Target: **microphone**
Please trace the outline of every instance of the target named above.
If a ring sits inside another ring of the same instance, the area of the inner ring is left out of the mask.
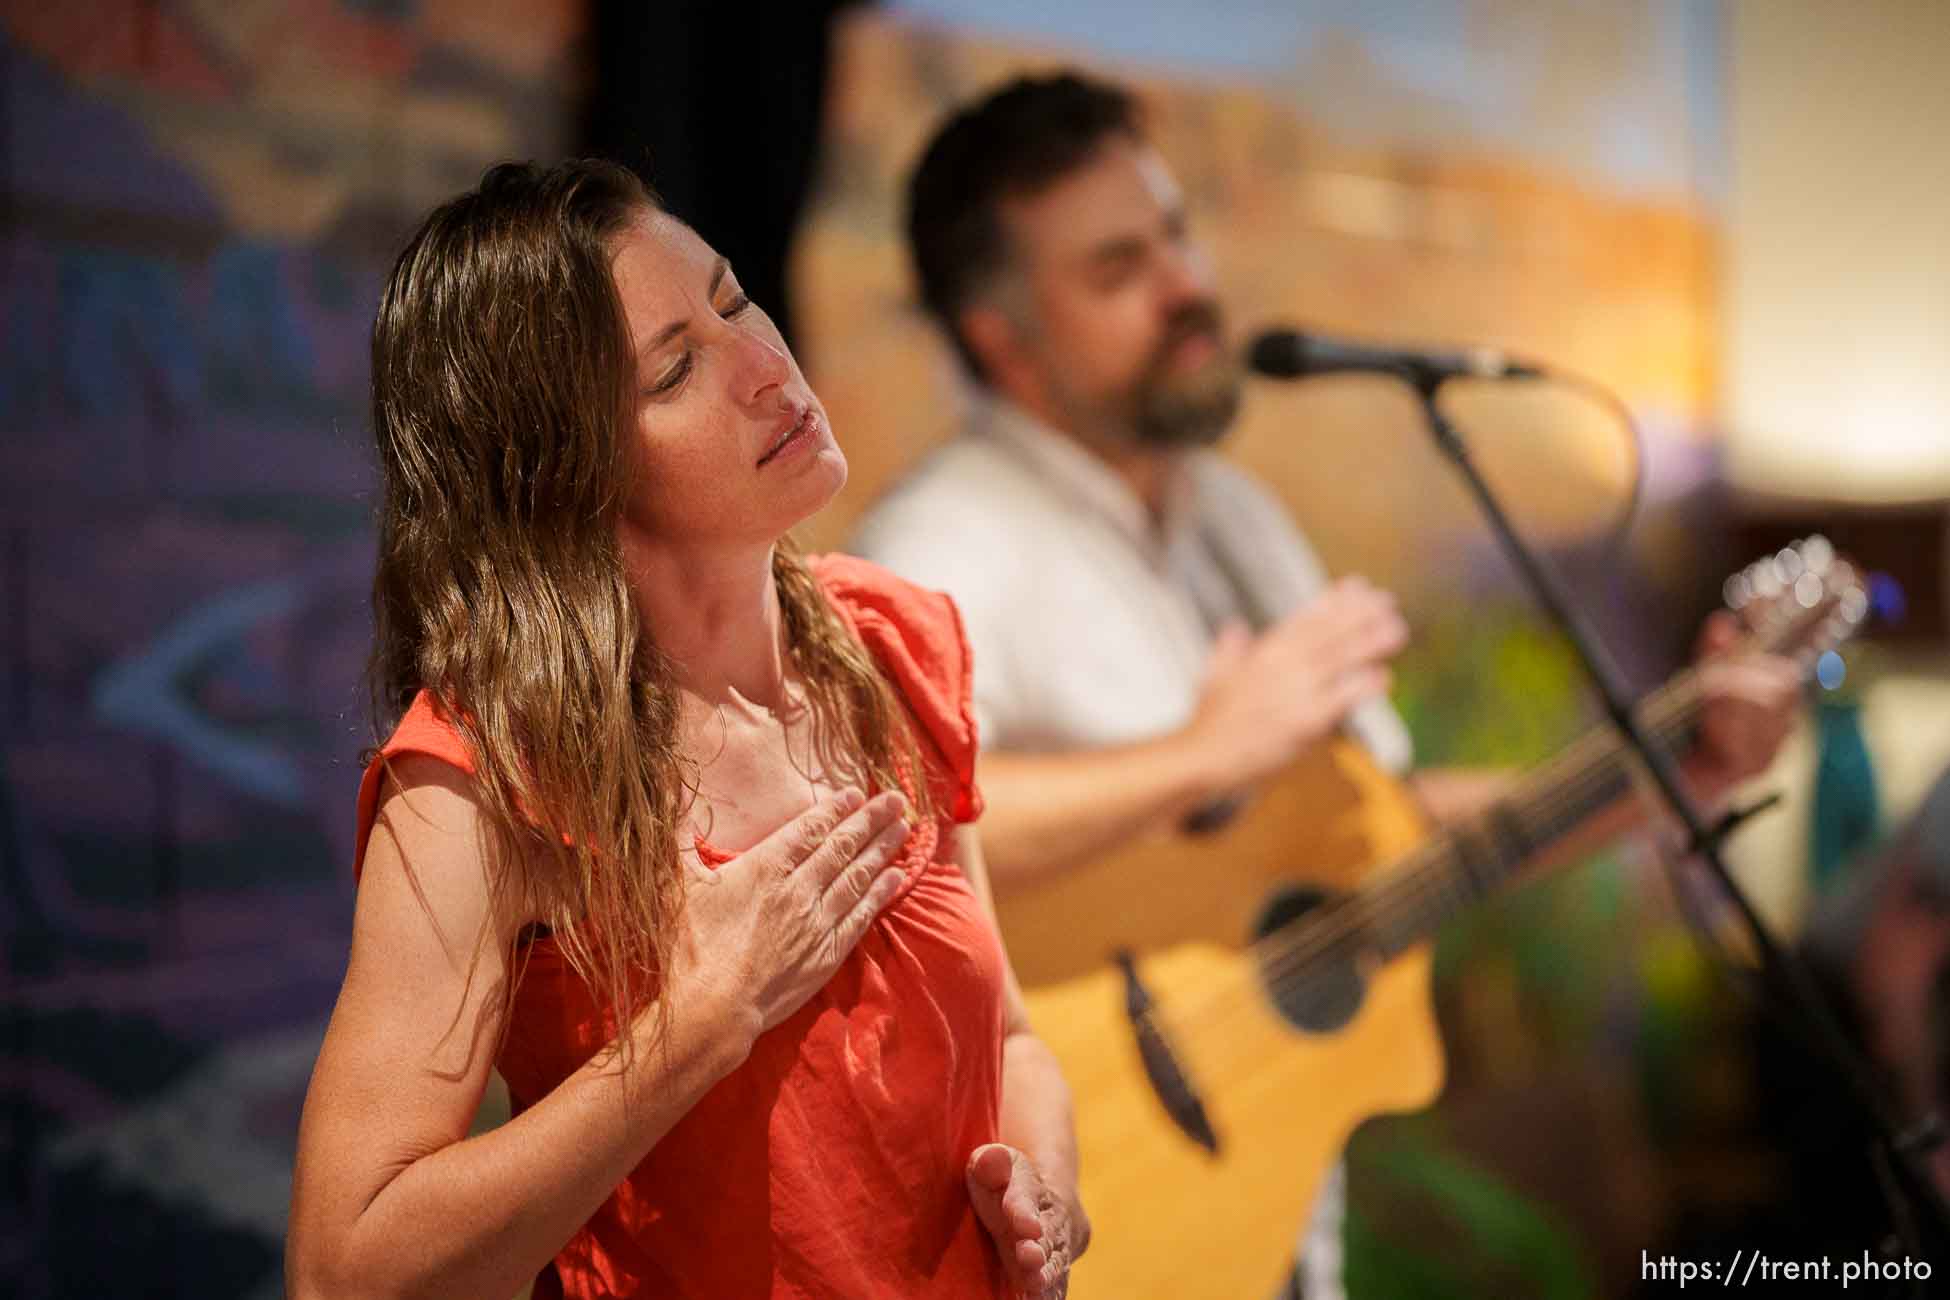
[[[1247,367],[1260,375],[1278,379],[1299,379],[1335,373],[1377,373],[1394,375],[1416,383],[1435,383],[1451,378],[1526,380],[1546,377],[1540,368],[1511,360],[1501,351],[1489,348],[1475,348],[1459,351],[1430,351],[1395,349],[1347,342],[1288,329],[1272,329],[1254,338],[1247,352]]]

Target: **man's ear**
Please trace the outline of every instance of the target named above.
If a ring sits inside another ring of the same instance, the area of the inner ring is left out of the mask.
[[[963,308],[956,321],[962,338],[981,366],[985,377],[992,386],[1005,392],[1023,379],[1023,342],[1020,327],[1003,309],[991,303],[978,303]]]

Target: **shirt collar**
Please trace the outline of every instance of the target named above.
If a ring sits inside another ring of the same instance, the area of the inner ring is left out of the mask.
[[[976,426],[1034,469],[1058,490],[1074,498],[1106,519],[1130,542],[1150,554],[1160,556],[1193,524],[1193,482],[1184,458],[1176,458],[1166,490],[1162,527],[1155,526],[1149,508],[1129,484],[1092,451],[1005,399],[991,396],[985,399]]]

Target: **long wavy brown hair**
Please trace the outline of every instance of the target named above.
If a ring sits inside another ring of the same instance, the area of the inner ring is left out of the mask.
[[[678,837],[698,784],[679,748],[678,693],[672,667],[645,633],[621,566],[617,522],[630,481],[627,434],[635,422],[635,355],[611,270],[616,236],[660,203],[631,171],[605,162],[575,160],[548,168],[506,163],[487,171],[479,187],[434,210],[401,253],[380,299],[372,336],[373,420],[383,481],[370,674],[377,736],[385,736],[421,690],[429,691],[469,744],[488,831],[487,872],[496,915],[511,907],[550,929],[574,969],[625,1023],[649,1003],[669,960],[684,893]],[[816,759],[839,779],[869,787],[903,788],[920,804],[931,802],[912,729],[898,695],[831,607],[793,546],[781,540],[772,560],[792,667],[807,696]]]

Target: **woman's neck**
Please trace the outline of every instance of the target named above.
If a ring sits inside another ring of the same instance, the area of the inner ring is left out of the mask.
[[[773,547],[675,550],[624,537],[624,566],[647,636],[671,662],[680,688],[711,708],[741,700],[777,712],[789,702],[782,610],[772,568]]]

